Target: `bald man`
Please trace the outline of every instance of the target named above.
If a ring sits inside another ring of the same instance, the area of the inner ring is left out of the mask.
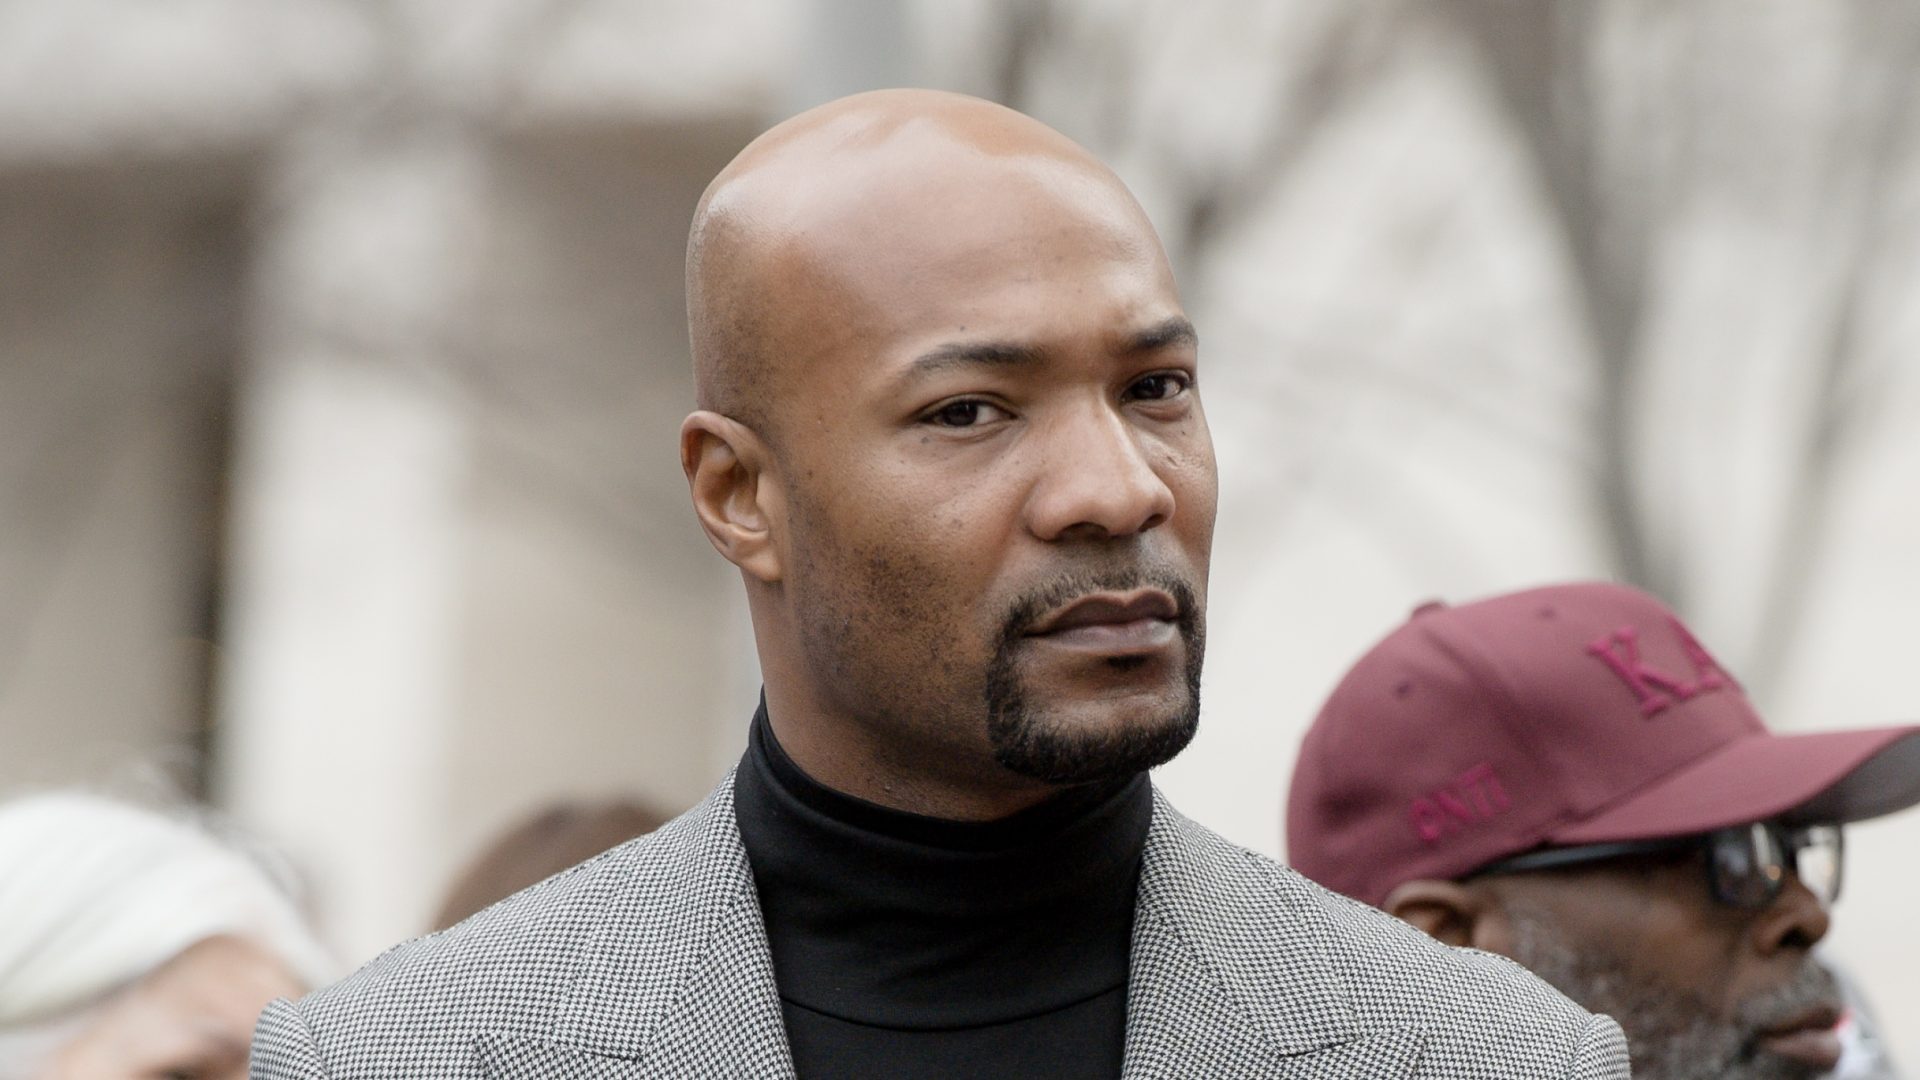
[[[1216,468],[1198,389],[1197,344],[1158,239],[1112,172],[1062,136],[1008,109],[960,96],[895,90],[837,101],[782,124],[755,141],[716,179],[697,209],[689,247],[688,300],[700,406],[683,424],[680,452],[701,527],[745,583],[765,685],[742,763],[701,806],[667,826],[494,906],[447,932],[395,949],[338,987],[266,1011],[255,1041],[256,1077],[1344,1077],[1625,1077],[1621,1035],[1505,960],[1450,948],[1217,838],[1158,799],[1145,772],[1181,751],[1196,729]]]

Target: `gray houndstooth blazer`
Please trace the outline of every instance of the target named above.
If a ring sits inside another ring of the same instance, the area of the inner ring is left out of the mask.
[[[535,886],[448,930],[395,947],[343,982],[295,1003],[276,1001],[262,1015],[254,1038],[253,1080],[396,1078],[773,1078],[793,1076],[760,909],[734,817],[731,776],[701,805],[663,828]],[[1125,1074],[1129,1078],[1281,1078],[1307,1080],[1626,1078],[1629,1070],[1622,1036],[1612,1020],[1588,1015],[1514,964],[1488,954],[1448,948],[1374,909],[1325,891],[1277,863],[1231,845],[1176,813],[1157,793],[1139,890],[1129,990]]]

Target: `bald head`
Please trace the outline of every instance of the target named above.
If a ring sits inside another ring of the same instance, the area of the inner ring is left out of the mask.
[[[974,227],[985,221],[1037,229],[1059,215],[1105,219],[1110,231],[1133,236],[1151,258],[1165,262],[1144,215],[1113,173],[1070,139],[1021,113],[974,97],[928,90],[884,90],[839,99],[786,120],[750,143],[713,181],[697,206],[689,242],[687,268],[688,312],[699,405],[773,436],[787,380],[805,369],[810,358],[855,341],[876,317],[893,317],[905,291],[937,285],[942,265],[1010,254],[986,251],[990,238]]]
[[[780,125],[754,142],[716,179],[699,205],[689,247],[689,312],[701,407],[682,423],[680,450],[696,513],[714,547],[743,573],[771,726],[781,745],[810,776],[842,791],[916,813],[984,819],[1018,811],[1063,786],[1147,769],[1184,746],[1197,718],[1202,608],[1217,483],[1199,392],[1197,343],[1158,240],[1137,204],[1110,171],[1062,135],[1003,107],[953,94],[891,90],[836,101]],[[1047,612],[1094,593],[1115,605],[1148,604],[1139,639],[1067,646],[1033,639]]]

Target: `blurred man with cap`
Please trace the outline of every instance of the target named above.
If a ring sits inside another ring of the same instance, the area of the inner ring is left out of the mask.
[[[1629,1034],[1635,1076],[1651,1080],[1809,1078],[1834,1068],[1847,1037],[1843,997],[1811,951],[1826,933],[1841,880],[1841,826],[1920,802],[1920,727],[1897,727],[1782,736],[1768,732],[1736,680],[1665,605],[1626,586],[1588,583],[1545,587],[1455,607],[1428,603],[1363,657],[1338,685],[1303,741],[1288,800],[1290,864],[1322,884],[1387,910],[1450,944],[1473,946],[1517,959],[1586,1007],[1615,1016]]]

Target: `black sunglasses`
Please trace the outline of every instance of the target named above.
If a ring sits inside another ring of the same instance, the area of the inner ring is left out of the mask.
[[[1761,909],[1770,905],[1784,889],[1788,873],[1794,874],[1824,906],[1834,904],[1840,892],[1844,847],[1842,829],[1837,825],[1789,826],[1774,822],[1759,822],[1698,835],[1655,840],[1597,844],[1543,849],[1500,860],[1474,871],[1469,877],[1571,866],[1634,856],[1696,850],[1707,851],[1707,871],[1714,899],[1736,908]]]

